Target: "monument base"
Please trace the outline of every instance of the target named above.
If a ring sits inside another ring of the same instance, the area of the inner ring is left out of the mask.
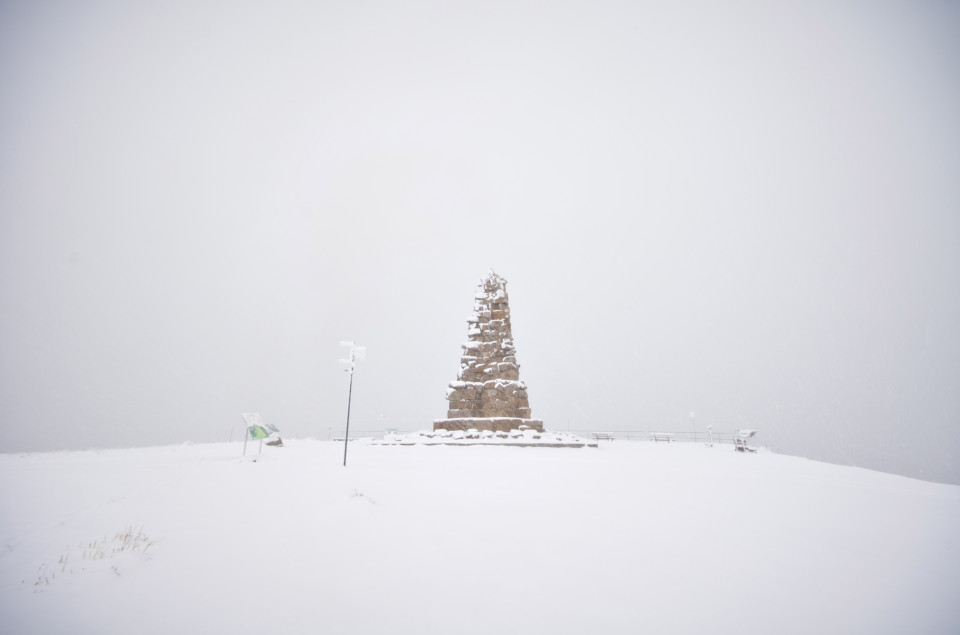
[[[512,430],[517,430],[522,426],[543,433],[543,420],[500,417],[491,417],[489,418],[459,418],[434,420],[433,430],[443,429],[452,431],[459,430],[465,431],[471,429],[508,432]]]

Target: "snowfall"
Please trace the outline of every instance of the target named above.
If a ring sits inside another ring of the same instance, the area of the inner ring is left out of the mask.
[[[345,468],[342,442],[287,439],[285,447],[265,447],[258,461],[243,458],[240,442],[117,450],[0,455],[0,633],[485,633],[960,633],[960,487],[769,453],[738,453],[729,445],[616,441],[582,448],[416,445],[378,445],[368,440],[351,441]]]

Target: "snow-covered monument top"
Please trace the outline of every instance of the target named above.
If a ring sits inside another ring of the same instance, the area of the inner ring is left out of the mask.
[[[519,367],[512,335],[506,281],[492,270],[480,283],[475,296],[474,313],[468,320],[468,341],[462,345],[461,364],[457,379],[449,384],[447,391],[449,406],[446,419],[434,421],[434,429],[463,430],[474,428],[478,430],[507,431],[525,426],[543,432],[543,421],[532,419],[526,384],[519,379]]]

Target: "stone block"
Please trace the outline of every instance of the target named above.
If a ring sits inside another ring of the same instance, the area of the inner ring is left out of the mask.
[[[435,420],[433,430],[461,430],[465,431],[470,429],[487,430],[498,432],[508,432],[514,430],[519,430],[521,426],[525,426],[525,428],[543,432],[543,422],[539,420],[524,419],[516,417],[471,417],[466,418]]]

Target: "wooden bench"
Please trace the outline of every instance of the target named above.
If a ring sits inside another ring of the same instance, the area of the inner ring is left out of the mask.
[[[649,435],[651,441],[657,442],[664,441],[670,443],[675,437],[674,433],[658,432],[651,432]]]
[[[756,434],[756,430],[738,430],[734,438],[735,451],[740,452],[757,452],[757,448],[749,445],[747,441]]]
[[[596,441],[604,440],[607,441],[614,441],[614,435],[610,433],[600,432],[596,432],[591,434],[592,439]]]

